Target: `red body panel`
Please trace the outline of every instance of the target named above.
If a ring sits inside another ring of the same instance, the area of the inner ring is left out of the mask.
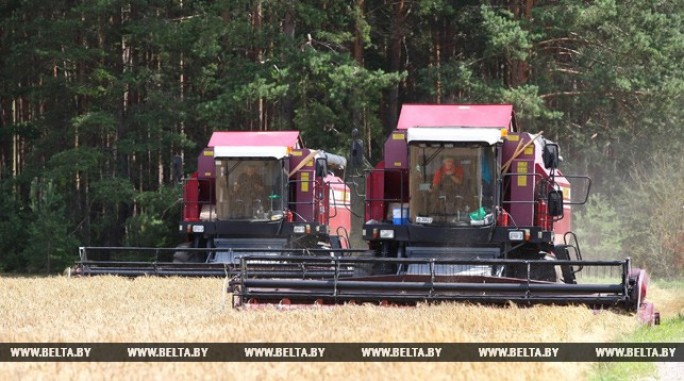
[[[542,152],[543,146],[539,140],[529,143],[534,137],[528,133],[510,133],[504,141],[502,163],[511,162],[508,171],[508,178],[505,182],[504,203],[503,207],[508,211],[517,225],[524,226],[538,226],[546,230],[553,230],[556,234],[556,243],[562,242],[562,235],[571,230],[571,210],[569,205],[564,205],[564,215],[562,219],[554,218],[547,215],[547,207],[544,195],[552,190],[549,186],[543,187],[551,177],[551,171],[543,166]],[[563,190],[565,202],[570,201],[570,184],[557,169],[553,180],[558,188]],[[513,157],[517,151],[518,155]]]
[[[384,149],[384,161],[386,164],[387,169],[406,169],[408,165],[408,150],[406,140],[406,131],[393,131],[385,142]]]
[[[510,162],[508,172],[508,176],[504,178],[504,199],[503,208],[508,211],[516,224],[520,226],[534,226],[534,211],[535,205],[532,203],[535,199],[535,184],[539,180],[535,175],[535,147],[532,143],[524,149],[523,148],[531,139],[530,134],[526,133],[510,133],[504,141],[502,157],[502,166]],[[519,154],[514,157],[515,152]]]
[[[352,232],[351,221],[350,189],[341,178],[329,175],[324,180],[324,184],[329,184],[328,210],[329,223],[330,234],[335,235],[343,235],[343,231],[349,234]],[[342,242],[344,248],[349,248],[344,246],[349,242]]]
[[[199,221],[200,208],[199,207],[199,182],[197,178],[197,172],[192,177],[185,182],[183,186],[183,197],[184,201],[183,216],[183,221],[192,222]]]
[[[366,221],[371,220],[381,221],[385,218],[386,212],[384,178],[385,180],[384,161],[380,161],[376,166],[374,170],[370,171],[367,177],[366,188],[365,219]]]
[[[294,192],[293,190],[294,199],[290,199],[289,206],[290,210],[295,211],[294,222],[313,222],[317,207],[314,202],[316,188],[314,159],[310,156],[311,150],[307,149],[299,149],[292,152],[290,158],[290,171],[293,171],[299,167],[297,171],[293,173],[289,180],[293,182]],[[305,159],[307,162],[302,164]]]

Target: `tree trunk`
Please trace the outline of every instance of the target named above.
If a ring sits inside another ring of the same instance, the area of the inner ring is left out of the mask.
[[[442,99],[441,63],[441,35],[440,31],[441,31],[440,25],[438,25],[439,21],[436,17],[432,23],[432,39],[433,43],[432,48],[431,66],[433,67],[436,74],[434,86],[435,86],[435,103],[440,104]]]
[[[388,55],[389,61],[389,72],[399,72],[401,69],[401,62],[402,54],[401,52],[402,42],[405,36],[405,23],[407,12],[407,8],[405,0],[399,0],[392,3],[394,14],[391,30],[391,38]],[[387,108],[385,128],[387,134],[395,128],[398,120],[399,108],[399,89],[400,85],[399,83],[388,91],[387,102]]]
[[[286,7],[287,6],[284,17],[282,31],[290,46],[296,46],[294,39],[296,30],[296,22],[294,3],[288,0]],[[284,96],[282,102],[282,119],[284,120],[286,129],[294,129],[294,101],[292,91],[288,91]],[[283,57],[283,61],[285,61],[285,57]]]
[[[364,8],[365,4],[365,0],[356,0],[356,9],[355,32],[355,36],[353,48],[353,56],[355,61],[362,67],[364,63],[363,50],[363,41],[362,26],[363,16],[365,16],[365,12]]]
[[[529,81],[529,65],[527,61],[516,59],[509,59],[507,63],[508,64],[507,83],[510,87],[514,87],[525,84]],[[534,5],[534,0],[524,0],[524,4],[521,6],[520,1],[514,1],[511,4],[510,9],[517,20],[522,18],[529,20],[531,16],[531,12]]]
[[[127,133],[126,128],[126,121],[130,99],[130,87],[128,83],[124,82],[120,100],[116,133],[114,144],[116,161],[116,168],[115,177],[122,178],[131,178],[128,156],[119,150],[119,141],[125,137]],[[118,68],[116,72],[124,79],[132,64],[131,59],[131,49],[128,38],[122,34],[120,37],[120,44]],[[117,206],[117,224],[119,227],[110,238],[113,243],[121,242],[121,240],[125,234],[124,222],[128,219],[128,208],[123,204]],[[122,7],[119,14],[113,18],[114,28],[121,33],[122,25],[130,18],[130,4]]]

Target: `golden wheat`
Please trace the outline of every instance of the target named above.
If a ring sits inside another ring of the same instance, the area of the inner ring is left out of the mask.
[[[638,325],[635,317],[607,312],[596,313],[583,307],[562,307],[540,306],[529,308],[508,307],[500,308],[458,304],[427,305],[414,308],[377,307],[368,305],[281,311],[269,309],[254,311],[238,311],[231,309],[222,279],[146,278],[129,279],[113,277],[76,278],[55,277],[51,278],[0,278],[0,337],[3,342],[556,342],[611,341]],[[388,379],[477,380],[582,379],[590,364],[544,363],[393,363],[9,363],[0,368],[0,379],[142,379],[146,380],[193,379],[288,379],[313,380]],[[660,297],[669,297],[659,290]]]

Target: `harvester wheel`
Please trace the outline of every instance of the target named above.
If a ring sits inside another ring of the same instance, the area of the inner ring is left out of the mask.
[[[571,265],[561,265],[562,277],[558,279],[567,284],[576,284],[575,272]],[[567,246],[558,245],[554,247],[554,252],[556,259],[563,260],[570,260],[570,255]]]
[[[233,293],[232,297],[233,305],[234,308],[238,308],[242,306],[243,304],[243,297],[238,293]]]
[[[203,246],[194,246],[189,242],[178,245],[176,248],[178,250],[174,252],[173,257],[173,263],[202,263],[206,262],[206,254],[201,252],[187,251],[183,249],[195,247],[205,247]]]
[[[398,271],[396,265],[384,262],[378,263],[373,263],[371,267],[370,271],[372,275],[377,275],[394,274]],[[382,242],[380,249],[374,254],[378,258],[396,258],[398,249],[395,244],[387,242]]]
[[[181,244],[176,247],[178,250],[174,252],[173,257],[173,263],[186,263],[190,262],[191,257],[192,253],[189,252],[181,249],[189,248],[191,244],[190,242],[186,242],[186,243]]]
[[[533,280],[551,282],[559,282],[562,278],[562,272],[559,266],[552,263],[556,258],[552,253],[545,253],[542,259],[551,262],[548,264],[538,264],[530,266],[528,275],[528,268],[526,264],[517,264],[509,266],[507,274],[512,277],[522,279],[526,279],[529,275],[529,279]],[[523,259],[540,259],[536,254],[534,257],[522,258]]]
[[[631,309],[634,311],[638,311],[644,301],[646,296],[649,279],[648,275],[645,270],[637,268],[633,268],[630,272],[628,278],[631,286],[630,299]]]
[[[563,282],[563,274],[560,265],[555,265],[551,266],[543,266],[546,268],[546,272],[547,280],[553,282],[560,283],[558,282]],[[551,253],[545,255],[544,259],[549,261],[553,261],[557,260],[556,256]]]
[[[286,298],[284,298],[280,300],[279,305],[282,306],[289,306],[291,303],[290,299]]]

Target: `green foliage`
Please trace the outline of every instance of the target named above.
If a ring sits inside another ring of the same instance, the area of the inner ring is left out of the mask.
[[[636,266],[647,268],[653,276],[673,279],[684,275],[684,223],[684,195],[680,190],[684,188],[684,157],[659,153],[655,153],[652,160],[634,169],[631,173],[631,180],[620,202],[624,231],[629,233],[625,243],[625,250],[634,260]]]
[[[592,194],[583,211],[574,214],[573,229],[577,234],[579,239],[583,257],[588,260],[613,260],[624,259],[625,255],[622,250],[623,242],[627,239],[627,235],[624,230],[620,216],[614,205],[612,204],[613,200],[601,194]]]
[[[589,172],[595,180],[595,186],[605,193],[615,193],[619,184],[627,179],[628,168],[644,159],[632,153],[669,148],[654,146],[657,140],[652,137],[666,131],[675,132],[671,118],[681,119],[681,111],[672,102],[681,104],[684,74],[683,14],[681,2],[604,0],[589,3],[577,0],[566,0],[547,7],[541,7],[534,10],[535,19],[540,21],[534,26],[542,36],[536,47],[531,61],[535,68],[534,81],[540,85],[540,93],[548,104],[564,113],[564,118],[543,129],[558,136],[557,140],[566,147],[566,156],[573,159],[573,169]]]
[[[580,238],[582,250],[586,259],[620,259],[631,256],[634,266],[647,269],[652,276],[669,279],[680,277],[684,274],[684,227],[680,222],[684,217],[684,197],[681,192],[672,190],[684,189],[684,179],[677,175],[684,172],[684,159],[660,153],[654,155],[653,159],[634,169],[631,173],[631,180],[623,184],[621,192],[610,197],[598,194],[592,196],[582,212],[575,214],[574,227]]]
[[[664,318],[660,325],[656,326],[650,326],[644,325],[635,331],[624,337],[619,338],[619,341],[627,343],[676,343],[681,342],[684,338],[684,317],[681,313],[673,317]],[[595,365],[588,378],[590,380],[602,381],[613,380],[640,379],[647,378],[656,374],[658,368],[656,363],[642,362],[602,362]],[[680,282],[665,282],[659,281],[657,283],[660,288],[677,290],[681,294],[684,290],[684,285]]]
[[[48,162],[49,169],[49,173],[52,179],[62,182],[74,177],[77,173],[93,173],[97,170],[99,162],[102,157],[102,152],[94,148],[83,147],[64,150],[54,155]]]
[[[42,244],[68,245],[45,237],[77,237],[82,243],[119,245],[125,242],[157,246],[173,244],[177,219],[173,190],[167,188],[170,157],[183,154],[186,174],[196,166],[195,158],[214,130],[300,130],[307,146],[346,155],[352,129],[359,128],[375,164],[402,103],[513,103],[522,130],[540,131],[563,146],[565,173],[587,172],[602,196],[579,217],[594,255],[607,256],[615,245],[662,274],[681,271],[671,248],[677,240],[675,229],[664,227],[676,208],[676,192],[663,192],[676,182],[670,173],[670,183],[653,175],[682,168],[659,166],[681,155],[684,85],[684,4],[664,1],[568,0],[534,4],[529,15],[520,2],[491,2],[432,0],[390,2],[377,0],[222,1],[50,2],[32,0],[7,2],[0,7],[0,169],[3,180],[0,229],[0,268],[19,271],[30,263],[32,271],[44,271],[35,241],[29,243],[29,234],[41,234]],[[48,233],[56,227],[73,229],[72,233]],[[664,152],[659,161],[651,163],[652,152]],[[49,216],[44,222],[36,219],[37,210]]]
[[[522,85],[511,88],[505,88],[501,89],[501,94],[500,98],[502,102],[513,103],[516,107],[516,116],[522,120],[528,120],[541,121],[560,120],[562,117],[562,112],[551,110],[547,107],[545,102],[540,96],[539,91],[539,87],[534,85]],[[531,123],[526,123],[526,130],[533,131]],[[543,127],[539,127],[539,130],[543,131]]]
[[[82,138],[94,137],[104,133],[113,133],[116,129],[116,120],[112,114],[102,111],[93,111],[88,113],[76,116],[72,120],[72,125],[73,133],[78,133]]]
[[[533,40],[534,36],[520,24],[520,20],[514,18],[510,12],[506,11],[495,12],[490,6],[483,5],[481,9],[481,14],[483,19],[482,26],[487,37],[488,43],[484,51],[484,56],[503,54],[507,58],[511,59],[526,60],[533,45]]]
[[[21,271],[26,268],[27,262],[25,257],[20,254],[29,239],[29,234],[26,228],[28,217],[26,212],[22,207],[20,202],[13,196],[12,187],[17,185],[10,181],[4,180],[0,184],[0,271],[10,272],[17,271]]]
[[[591,381],[615,381],[632,380],[647,379],[651,376],[657,373],[657,368],[654,363],[640,362],[624,362],[620,363],[604,362],[599,362],[594,368],[593,372],[587,379]]]
[[[356,128],[365,128],[370,130],[373,136],[381,135],[383,129],[377,113],[383,90],[396,85],[405,75],[401,73],[386,73],[381,70],[370,70],[357,64],[346,55],[312,49],[308,49],[296,55],[294,64],[273,77],[277,82],[287,86],[287,96],[293,103],[294,124],[303,134],[306,144],[311,147],[322,148],[345,155],[351,138],[351,129]]]
[[[26,228],[30,238],[22,252],[22,257],[27,261],[26,270],[30,272],[51,273],[60,272],[72,264],[76,258],[77,248],[77,243],[70,231],[69,221],[64,217],[65,211],[65,205],[61,195],[56,192],[56,188],[52,182],[36,178],[31,185],[30,213],[26,217]]]
[[[114,206],[121,204],[129,204],[133,202],[133,197],[136,193],[133,185],[128,179],[118,178],[108,178],[92,183],[92,196],[95,201]]]
[[[177,245],[179,236],[177,230],[180,218],[181,202],[180,186],[166,186],[155,192],[142,192],[134,198],[139,211],[136,215],[130,217],[126,222],[126,228],[125,245],[136,247],[173,247]]]

